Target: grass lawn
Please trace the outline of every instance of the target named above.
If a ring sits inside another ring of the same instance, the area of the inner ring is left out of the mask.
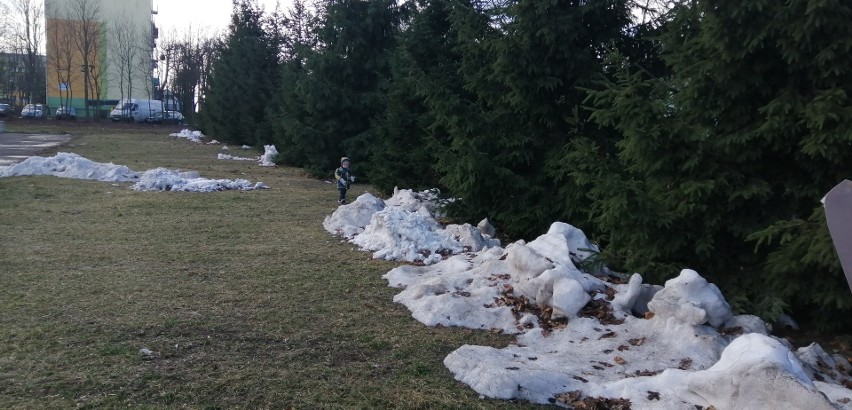
[[[114,162],[140,172],[157,166],[199,171],[202,177],[262,181],[273,189],[244,192],[193,193],[135,192],[128,185],[40,176],[0,178],[0,408],[144,407],[239,408],[535,408],[529,404],[480,399],[471,389],[455,380],[441,362],[448,353],[464,344],[506,346],[511,337],[455,328],[429,328],[412,319],[406,308],[391,301],[395,292],[380,276],[397,265],[376,260],[324,232],[320,222],[337,207],[334,187],[291,168],[263,168],[252,162],[216,160],[221,146],[202,145],[168,137],[171,128],[146,126],[133,130],[79,123],[72,126],[47,122],[27,131],[69,131],[75,138],[66,145],[41,154],[72,151],[96,162]],[[370,187],[356,184],[350,192],[353,198]],[[21,131],[32,124],[9,124],[8,131]],[[234,149],[225,152],[241,156],[259,155]],[[153,351],[149,358],[139,353],[143,348]]]

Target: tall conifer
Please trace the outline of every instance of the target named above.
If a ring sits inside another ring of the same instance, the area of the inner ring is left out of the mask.
[[[387,89],[387,102],[385,111],[376,124],[379,140],[377,149],[373,158],[371,181],[381,191],[390,192],[396,187],[417,189],[442,188],[439,175],[435,169],[436,150],[440,150],[446,132],[436,125],[435,115],[429,104],[435,93],[443,93],[450,78],[458,78],[458,57],[453,50],[455,40],[450,25],[449,18],[452,2],[448,0],[421,0],[409,3],[406,12],[408,18],[391,61],[391,79]]]
[[[277,88],[278,72],[278,47],[275,36],[265,30],[263,12],[254,0],[241,0],[235,3],[227,38],[213,66],[199,111],[203,127],[208,134],[220,140],[235,144],[255,145],[271,141],[266,121],[267,107],[270,103],[273,91]]]
[[[460,72],[465,93],[446,93],[444,104],[433,103],[436,118],[448,133],[447,143],[438,153],[437,167],[445,184],[454,196],[460,197],[458,214],[466,219],[487,216],[497,223],[510,236],[529,236],[542,232],[553,220],[566,215],[567,208],[556,202],[557,181],[546,170],[560,167],[558,151],[583,129],[588,115],[579,108],[585,94],[582,89],[601,69],[605,46],[618,38],[627,22],[628,9],[623,1],[582,2],[576,1],[520,0],[504,2],[499,6],[484,2],[455,2],[451,20],[458,40],[454,50],[460,57]]]
[[[659,39],[671,76],[655,76],[628,59],[615,59],[605,90],[593,93],[594,119],[600,124],[616,128],[622,135],[615,155],[608,154],[602,145],[587,141],[575,148],[568,157],[577,167],[568,172],[587,187],[594,202],[589,216],[627,269],[667,276],[676,274],[676,265],[696,268],[722,285],[741,309],[774,315],[786,308],[826,313],[839,308],[849,312],[852,305],[830,245],[818,201],[834,184],[849,176],[852,151],[840,148],[852,142],[851,120],[852,70],[852,27],[847,23],[852,15],[849,2],[799,0],[784,2],[748,1],[739,2],[693,1],[673,9]]]
[[[383,95],[380,87],[389,76],[388,54],[394,45],[397,28],[397,7],[395,1],[327,0],[322,3],[322,21],[318,29],[318,45],[315,50],[308,52],[304,67],[294,72],[286,80],[294,81],[289,99],[297,104],[284,104],[276,125],[279,137],[287,142],[283,147],[285,160],[295,160],[310,171],[322,176],[335,167],[342,154],[351,157],[361,175],[369,174],[363,168],[376,146],[375,134],[371,126],[372,122],[383,110]]]

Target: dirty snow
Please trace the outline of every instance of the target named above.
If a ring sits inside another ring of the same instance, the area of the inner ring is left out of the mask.
[[[260,157],[259,161],[261,166],[272,167],[276,166],[274,161],[276,157],[277,157],[279,153],[274,145],[265,145],[264,147],[265,153]]]
[[[719,409],[832,408],[852,409],[852,391],[843,385],[852,383],[848,359],[829,354],[816,344],[794,351],[787,341],[768,335],[766,323],[753,315],[734,315],[719,289],[693,270],[685,269],[662,286],[644,283],[641,274],[623,275],[599,267],[592,275],[590,259],[600,250],[578,229],[568,224],[555,222],[546,233],[528,243],[521,240],[503,247],[490,236],[490,224],[444,226],[437,220],[440,210],[431,191],[397,190],[387,201],[364,193],[351,204],[341,206],[323,221],[324,228],[380,258],[417,262],[393,269],[384,275],[390,286],[402,289],[393,300],[408,307],[414,318],[429,326],[456,326],[517,335],[514,343],[502,349],[485,346],[463,345],[448,355],[443,362],[456,378],[485,397],[580,407],[581,400],[628,399],[633,409],[689,409],[714,407]]]
[[[436,263],[444,259],[444,255],[466,252],[476,252],[488,247],[499,246],[499,241],[482,235],[479,229],[468,224],[443,226],[436,220],[438,207],[436,203],[437,195],[434,191],[415,192],[411,190],[396,190],[393,196],[385,202],[368,193],[362,194],[352,203],[338,207],[336,211],[325,219],[323,226],[330,233],[342,236],[362,249],[372,251],[375,259],[398,260],[428,264]]]
[[[257,157],[253,158],[242,157],[219,153],[217,156],[217,159],[222,160],[228,160],[247,161],[257,161],[258,159]]]
[[[19,163],[6,167],[0,167],[0,177],[5,177],[39,175],[46,175],[64,178],[97,180],[102,181],[123,182],[136,181],[141,177],[139,173],[131,170],[125,166],[108,163],[97,163],[76,154],[61,152],[52,157],[31,156]]]
[[[184,129],[177,133],[171,133],[170,136],[174,137],[183,138],[196,143],[201,143],[204,136],[201,131],[193,131],[188,129]]]
[[[231,180],[225,179],[211,179],[201,178],[196,171],[181,172],[164,168],[158,168],[146,171],[141,176],[140,181],[133,185],[132,189],[139,191],[171,191],[194,192],[208,192],[230,190],[244,190],[265,189],[269,187],[261,182],[253,184],[249,181],[244,179]]]
[[[131,188],[138,191],[180,191],[209,192],[227,190],[251,190],[269,188],[264,183],[258,182],[253,184],[247,180],[241,179],[234,180],[202,178],[197,172],[189,171],[185,172],[163,168],[158,168],[141,172],[132,171],[126,166],[109,163],[101,163],[95,162],[73,153],[59,153],[52,157],[32,156],[20,163],[6,167],[0,167],[0,177],[6,177],[40,175],[47,175],[65,178],[83,179],[110,182],[136,182]]]

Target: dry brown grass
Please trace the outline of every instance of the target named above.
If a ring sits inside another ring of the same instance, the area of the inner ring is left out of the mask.
[[[142,407],[243,408],[525,408],[531,405],[480,399],[470,388],[455,381],[441,362],[448,353],[463,344],[506,345],[508,337],[455,328],[428,328],[413,320],[405,307],[392,303],[394,292],[380,276],[396,265],[378,261],[325,233],[320,222],[336,208],[336,191],[328,184],[305,177],[297,168],[261,168],[254,163],[215,160],[220,148],[167,137],[169,130],[150,128],[129,132],[79,126],[71,143],[53,150],[77,153],[95,161],[120,163],[138,171],[160,166],[196,170],[208,178],[243,178],[267,183],[273,189],[247,192],[191,193],[134,192],[129,185],[45,177],[0,178],[0,408]],[[149,359],[138,353],[143,347],[155,352]],[[369,188],[356,184],[353,194]]]

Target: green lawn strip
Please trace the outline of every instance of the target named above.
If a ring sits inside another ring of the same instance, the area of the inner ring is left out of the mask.
[[[261,167],[252,162],[216,160],[219,151],[247,157],[258,152],[221,150],[221,146],[197,144],[163,135],[138,133],[82,132],[67,145],[45,153],[73,152],[97,162],[113,162],[140,171],[160,166],[199,171],[202,177],[262,181],[273,189],[247,192],[185,193],[131,191],[130,185],[39,176],[0,179],[0,408],[95,408],[116,406],[218,408],[533,408],[528,404],[480,399],[470,388],[455,381],[442,363],[444,356],[464,343],[505,346],[511,337],[455,328],[429,328],[412,319],[407,309],[391,301],[395,293],[380,276],[398,264],[378,261],[323,231],[321,220],[335,209],[336,192],[331,185],[304,176],[300,169]],[[139,353],[143,347],[154,352],[149,358]],[[353,194],[370,188],[357,184]]]

